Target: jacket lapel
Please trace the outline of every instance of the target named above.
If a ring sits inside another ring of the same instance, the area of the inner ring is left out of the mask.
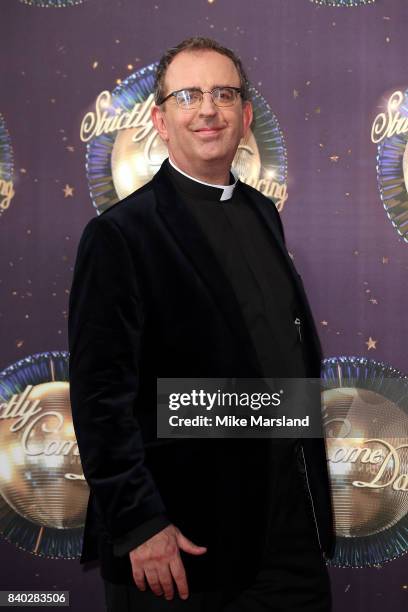
[[[272,238],[277,244],[287,265],[288,270],[291,275],[310,328],[317,353],[320,360],[322,359],[322,351],[320,342],[310,307],[301,278],[295,267],[286,247],[278,226],[278,220],[275,216],[279,214],[274,208],[273,202],[269,203],[265,201],[265,197],[254,189],[249,187],[245,183],[241,183],[241,187],[245,193],[249,198],[271,232]]]
[[[261,376],[261,368],[252,341],[233,288],[217,259],[202,229],[180,198],[162,165],[153,178],[153,186],[157,201],[157,209],[163,221],[185,255],[191,262],[212,295],[227,324],[243,349],[243,353],[248,359],[249,370],[248,375]]]
[[[246,184],[241,182],[240,187],[249,198],[262,219],[266,224],[272,234],[272,238],[278,245],[294,282],[297,288],[300,288],[299,276],[288,253],[280,232],[278,228],[278,223],[275,216],[275,211],[271,208],[274,207],[273,202],[265,202],[265,196],[264,196],[252,188],[248,188]]]

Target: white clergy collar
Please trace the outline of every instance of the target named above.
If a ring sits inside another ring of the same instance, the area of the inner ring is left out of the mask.
[[[201,184],[209,187],[213,187],[219,189],[221,193],[220,197],[220,201],[229,200],[232,196],[236,185],[238,181],[238,177],[235,171],[231,168],[231,172],[235,180],[234,184],[226,185],[221,185],[208,183],[200,180],[186,173],[176,166],[176,164],[169,158],[169,162],[173,168],[186,177]]]

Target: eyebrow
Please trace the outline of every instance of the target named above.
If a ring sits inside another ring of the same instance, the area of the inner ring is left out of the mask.
[[[186,87],[182,87],[174,91],[181,91],[186,89],[195,90],[201,90],[201,87],[197,86],[184,86]],[[240,85],[234,86],[236,85],[217,84],[216,84],[211,87],[211,90],[216,88],[229,87],[240,87]]]

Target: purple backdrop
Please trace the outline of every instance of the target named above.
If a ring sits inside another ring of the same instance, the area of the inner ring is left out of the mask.
[[[382,207],[376,181],[375,146],[370,139],[371,126],[383,100],[395,89],[407,89],[408,13],[406,0],[377,0],[376,4],[350,8],[317,7],[308,0],[258,0],[254,3],[234,0],[153,0],[88,0],[76,7],[47,9],[23,4],[17,0],[1,0],[0,60],[1,72],[0,111],[6,122],[13,148],[15,197],[0,219],[1,245],[1,339],[0,370],[28,355],[47,350],[67,350],[66,311],[76,249],[83,225],[94,215],[85,172],[85,145],[79,138],[80,121],[103,89],[113,90],[117,80],[157,60],[164,49],[193,34],[211,36],[240,53],[253,84],[266,99],[280,122],[288,152],[288,199],[282,215],[290,251],[306,283],[326,356],[357,355],[384,361],[408,374],[408,358],[406,350],[408,285],[404,282],[408,264],[408,245],[397,235]],[[87,610],[89,597],[102,608],[102,589],[97,570],[84,573],[78,562],[46,560],[26,553],[0,538],[1,588],[57,588],[71,590],[71,610]],[[335,610],[403,610],[408,596],[406,555],[377,569],[331,569]],[[73,186],[73,196],[64,197],[64,185]],[[374,349],[368,350],[366,342],[370,336],[377,341]]]

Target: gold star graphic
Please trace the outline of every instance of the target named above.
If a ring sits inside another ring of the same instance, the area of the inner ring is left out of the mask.
[[[325,320],[322,320],[321,323],[322,326],[327,326],[328,324],[329,323]]]
[[[370,335],[369,340],[365,342],[367,346],[368,350],[375,349],[376,349],[376,344],[378,341],[373,339]]]
[[[339,160],[339,156],[337,155],[333,155],[329,157],[330,161],[337,162]]]
[[[64,196],[65,198],[69,197],[73,197],[74,193],[74,188],[72,187],[68,184],[66,184],[63,190],[64,192]]]

